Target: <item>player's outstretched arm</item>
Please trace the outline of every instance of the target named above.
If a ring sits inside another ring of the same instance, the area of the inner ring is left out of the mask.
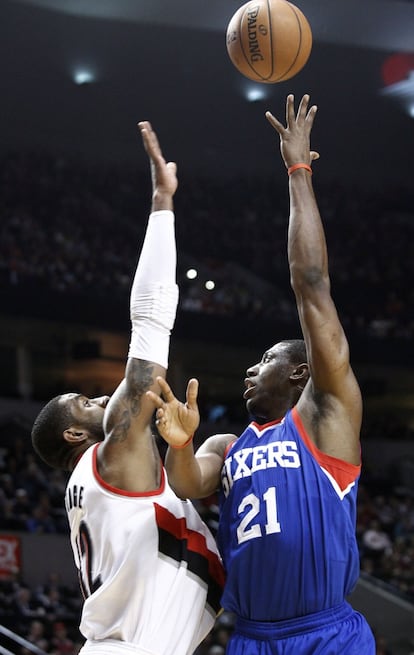
[[[159,393],[158,376],[165,377],[168,364],[170,335],[175,319],[178,296],[178,288],[176,284],[176,251],[173,206],[173,197],[177,188],[176,163],[165,161],[156,135],[149,122],[140,122],[139,127],[145,149],[149,158],[152,183],[152,197],[151,212],[131,291],[130,308],[132,331],[125,377],[113,395],[105,413],[105,437],[100,463],[107,482],[123,489],[140,492],[155,489],[159,483],[160,461],[151,430],[153,406],[145,394],[149,390]]]
[[[156,409],[156,423],[159,433],[169,445],[165,462],[170,484],[178,495],[183,498],[202,498],[210,495],[218,489],[220,481],[220,473],[223,462],[225,449],[228,443],[235,439],[234,435],[215,435],[206,440],[195,455],[193,444],[193,436],[199,425],[200,419],[197,402],[198,390],[198,381],[194,378],[189,381],[187,387],[185,404],[178,400],[166,380],[158,377],[158,382],[161,388],[161,397],[152,391],[147,392],[147,396],[151,401]]]
[[[331,295],[328,267],[328,256],[325,235],[313,188],[311,162],[319,155],[310,150],[310,136],[317,108],[309,105],[309,95],[304,95],[295,113],[294,96],[288,95],[286,103],[286,127],[268,111],[266,117],[279,135],[281,154],[289,173],[290,211],[288,237],[288,255],[292,288],[295,294],[300,321],[307,348],[311,378],[298,402],[298,408],[307,428],[320,449],[355,464],[360,464],[359,434],[361,422],[362,408],[360,391],[350,365],[348,344]]]

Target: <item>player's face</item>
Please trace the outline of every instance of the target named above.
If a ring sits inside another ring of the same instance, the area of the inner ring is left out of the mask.
[[[74,422],[86,428],[93,434],[103,436],[103,421],[105,409],[110,399],[110,396],[102,396],[94,398],[89,398],[81,394],[69,393],[61,397],[62,402],[69,403]]]
[[[286,411],[286,402],[288,398],[290,388],[289,377],[293,368],[289,360],[286,347],[283,343],[279,343],[265,351],[260,362],[251,367],[247,371],[245,381],[246,390],[243,397],[246,401],[247,410],[255,418],[269,421],[277,419]]]

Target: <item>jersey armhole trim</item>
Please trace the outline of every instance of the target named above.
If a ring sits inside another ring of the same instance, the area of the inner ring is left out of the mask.
[[[361,465],[355,465],[322,452],[316,446],[310,438],[305,429],[296,407],[294,407],[291,412],[292,418],[295,425],[304,444],[318,463],[325,473],[329,474],[328,477],[332,477],[339,487],[341,491],[345,491],[356,481],[360,474],[361,470]]]
[[[237,440],[237,438],[236,438],[230,442],[226,447],[223,454],[223,461],[225,460],[230,450],[234,444]]]
[[[117,495],[129,497],[146,497],[157,496],[163,493],[165,488],[165,473],[163,465],[161,461],[161,475],[160,484],[157,489],[146,492],[132,492],[115,487],[107,483],[99,474],[97,463],[97,454],[98,448],[101,442],[98,442],[95,446],[92,455],[92,460],[93,474],[97,483],[106,490]]]

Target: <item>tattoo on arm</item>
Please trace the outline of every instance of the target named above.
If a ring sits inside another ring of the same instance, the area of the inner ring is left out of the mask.
[[[139,414],[141,406],[141,399],[144,394],[154,383],[154,364],[144,360],[133,359],[129,362],[127,377],[127,399],[130,405],[132,417]]]
[[[147,361],[135,359],[131,359],[128,364],[127,375],[127,393],[124,401],[127,406],[120,415],[116,426],[112,429],[111,440],[120,442],[125,440],[131,425],[131,420],[135,417],[139,415],[141,407],[141,400],[144,393],[151,388],[154,383],[154,368],[153,364]]]

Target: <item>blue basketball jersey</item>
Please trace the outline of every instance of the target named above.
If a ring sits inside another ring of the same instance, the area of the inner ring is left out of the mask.
[[[295,407],[282,420],[262,425],[252,422],[228,450],[223,464],[220,504],[220,522],[217,536],[226,571],[226,585],[222,600],[223,607],[243,618],[254,621],[279,621],[322,611],[340,605],[353,589],[359,576],[359,555],[355,536],[357,484],[361,468],[320,452],[307,435],[298,413]]]

